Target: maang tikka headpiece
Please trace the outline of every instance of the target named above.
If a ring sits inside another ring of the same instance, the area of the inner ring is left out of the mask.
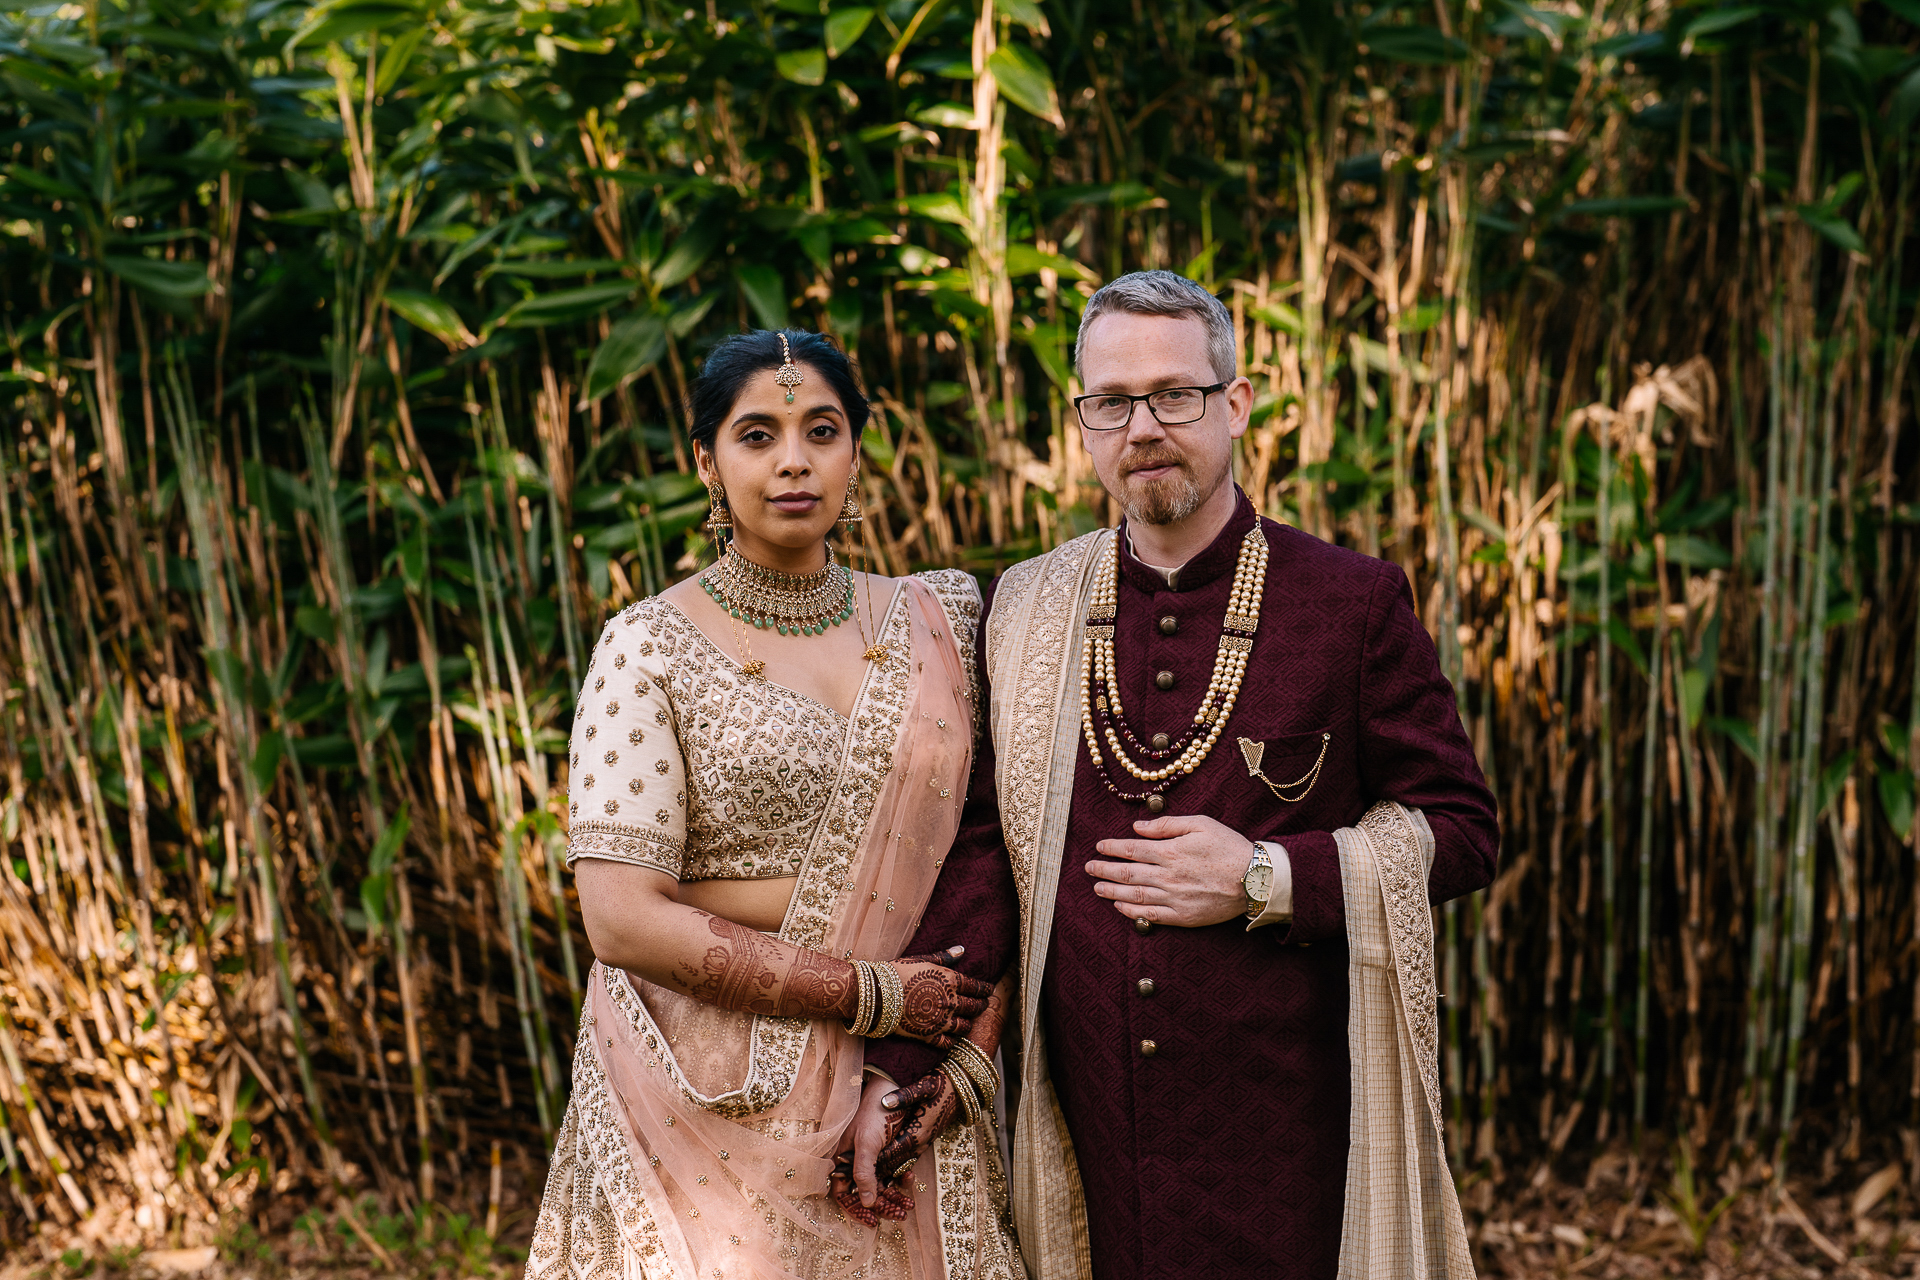
[[[784,362],[775,373],[775,382],[786,389],[785,401],[790,404],[795,401],[795,393],[793,389],[803,382],[803,376],[799,367],[793,362],[787,336],[784,332],[779,334],[782,345]]]

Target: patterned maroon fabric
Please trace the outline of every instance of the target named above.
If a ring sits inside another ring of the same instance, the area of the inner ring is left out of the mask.
[[[1098,840],[1128,836],[1145,809],[1113,797],[1080,752],[1042,1001],[1054,1080],[1086,1192],[1095,1277],[1331,1277],[1336,1273],[1348,1146],[1347,971],[1342,887],[1333,830],[1353,823],[1380,798],[1423,810],[1436,836],[1430,898],[1442,902],[1491,883],[1499,843],[1496,812],[1400,570],[1263,519],[1271,549],[1258,635],[1236,710],[1212,756],[1168,793],[1168,814],[1207,814],[1250,837],[1283,843],[1293,866],[1294,925],[1247,933],[1241,920],[1194,930],[1158,926],[1144,936],[1094,891],[1084,868]],[[1179,571],[1174,588],[1123,548],[1116,650],[1128,718],[1138,735],[1179,734],[1206,690],[1241,539],[1257,518],[1245,497],[1218,539]],[[993,754],[981,749],[961,835],[912,946],[915,953],[963,941],[970,971],[993,977],[1011,962],[1018,907],[996,822],[989,819]],[[1266,742],[1263,773],[1285,783],[1308,773],[1325,734],[1332,734],[1321,776],[1300,804],[1283,803],[1248,773],[1234,738]],[[916,1046],[879,1045],[869,1058],[902,1081],[922,1074],[933,1056]],[[1175,676],[1169,691],[1154,681],[1163,670]],[[1153,995],[1139,994],[1139,979],[1154,979]]]

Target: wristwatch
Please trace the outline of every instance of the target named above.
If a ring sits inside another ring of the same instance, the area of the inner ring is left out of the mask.
[[[1242,882],[1247,902],[1246,915],[1250,918],[1257,918],[1265,909],[1272,892],[1273,874],[1273,860],[1265,845],[1256,841],[1253,846],[1254,851]]]

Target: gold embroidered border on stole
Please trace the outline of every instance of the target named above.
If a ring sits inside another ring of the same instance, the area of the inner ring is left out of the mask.
[[[1334,832],[1340,856],[1349,951],[1349,1048],[1352,1098],[1351,1133],[1339,1271],[1341,1280],[1388,1274],[1413,1280],[1472,1280],[1474,1272],[1457,1193],[1445,1154],[1438,1072],[1438,1033],[1432,921],[1427,889],[1433,839],[1423,815],[1392,802],[1380,802],[1354,826]]]
[[[1115,532],[1103,530],[1078,537],[1044,556],[1013,567],[1003,576],[987,624],[987,659],[991,688],[990,722],[995,746],[1003,834],[1020,899],[1022,921],[1020,1089],[1013,1140],[1013,1206],[1025,1257],[1034,1275],[1091,1277],[1084,1197],[1072,1148],[1047,1072],[1039,1008],[1079,742],[1078,704],[1067,685],[1076,671],[1092,568]]]

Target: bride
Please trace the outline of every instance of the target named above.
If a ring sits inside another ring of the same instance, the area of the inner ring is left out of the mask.
[[[722,551],[712,568],[624,611],[605,626],[580,693],[570,747],[569,858],[595,957],[574,1056],[573,1083],[530,1251],[529,1278],[953,1280],[1021,1275],[990,1111],[996,1080],[991,1060],[1005,995],[945,966],[957,955],[897,958],[917,923],[957,827],[974,743],[973,660],[980,596],[972,578],[952,569],[894,579],[855,573],[836,561],[826,536],[837,522],[858,523],[857,468],[867,408],[847,357],[822,336],[789,330],[736,335],[713,350],[694,386],[692,440]],[[893,1034],[951,1049],[946,1071],[971,1107],[920,1162],[878,1190],[851,1185],[852,1124],[865,1090],[892,1087],[863,1069],[864,1038]]]

